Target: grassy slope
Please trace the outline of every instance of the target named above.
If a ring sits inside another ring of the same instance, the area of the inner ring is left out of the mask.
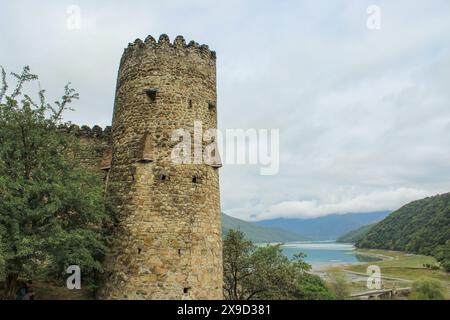
[[[247,237],[247,238],[256,243],[279,242],[283,242],[296,241],[307,240],[303,237],[293,232],[292,232],[277,228],[272,228],[260,226],[256,224],[237,219],[229,216],[225,214],[222,214],[222,231],[224,238],[230,229],[238,230],[238,229],[244,233]]]

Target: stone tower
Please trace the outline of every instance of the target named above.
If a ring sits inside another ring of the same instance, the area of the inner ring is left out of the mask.
[[[178,36],[172,44],[167,35],[162,35],[157,43],[150,35],[144,42],[138,39],[126,48],[121,61],[117,82],[112,133],[113,146],[111,165],[102,166],[107,173],[108,189],[117,209],[116,230],[111,252],[105,264],[103,285],[99,292],[99,298],[106,299],[221,299],[223,280],[219,178],[218,169],[221,164],[175,164],[171,159],[171,153],[176,143],[171,138],[174,129],[184,129],[193,134],[194,121],[202,121],[203,130],[217,127],[216,93],[216,54],[205,45],[201,46],[194,42],[186,44],[182,36]]]

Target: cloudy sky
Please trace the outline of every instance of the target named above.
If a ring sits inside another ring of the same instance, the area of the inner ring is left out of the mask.
[[[253,220],[281,217],[316,217],[333,213],[366,212],[395,209],[412,200],[450,190],[450,2],[446,0],[397,1],[357,0],[266,1],[246,0],[212,1],[203,0],[155,1],[13,1],[0,0],[0,63],[10,71],[17,71],[27,63],[40,77],[41,86],[47,89],[50,97],[56,98],[67,81],[71,81],[82,97],[74,106],[76,111],[66,115],[66,120],[81,124],[106,126],[111,122],[115,83],[119,60],[125,46],[137,38],[166,33],[173,39],[179,34],[190,40],[208,44],[218,55],[219,124],[221,129],[233,128],[280,129],[280,172],[273,176],[260,176],[260,166],[225,166],[221,171],[222,209],[236,217]],[[367,7],[377,5],[381,10],[381,30],[367,29]],[[81,9],[81,29],[67,29],[67,9],[72,4]]]

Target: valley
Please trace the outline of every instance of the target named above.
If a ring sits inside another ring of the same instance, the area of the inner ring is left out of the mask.
[[[359,293],[368,291],[367,284],[367,268],[374,264],[380,267],[382,284],[382,289],[389,289],[410,288],[415,280],[426,278],[438,280],[444,285],[446,299],[450,299],[450,274],[441,269],[435,270],[425,267],[425,265],[437,265],[436,259],[429,256],[409,254],[396,251],[368,249],[368,250],[360,249],[356,251],[358,254],[376,257],[383,260],[369,263],[339,264],[317,267],[312,271],[329,282],[339,278],[344,278],[347,283],[351,296]]]

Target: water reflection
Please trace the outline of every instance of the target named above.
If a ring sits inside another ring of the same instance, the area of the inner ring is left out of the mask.
[[[355,248],[352,244],[345,244],[328,241],[324,241],[320,242],[297,242],[287,243],[282,246],[283,253],[291,259],[294,255],[301,252],[305,253],[308,256],[305,258],[306,262],[313,264],[325,264],[346,263],[369,262],[381,260],[372,256],[368,256],[356,253]]]

